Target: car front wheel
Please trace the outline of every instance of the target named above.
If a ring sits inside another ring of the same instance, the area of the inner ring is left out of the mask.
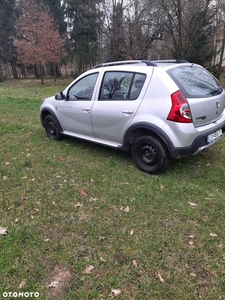
[[[59,126],[57,124],[55,120],[51,115],[47,115],[44,120],[44,127],[47,135],[50,139],[55,140],[60,140],[62,138],[62,134],[60,132]]]
[[[150,174],[154,175],[159,174],[165,171],[168,167],[170,163],[170,157],[166,148],[162,142],[158,139],[154,137],[150,136],[139,136],[135,141],[132,148],[132,154],[133,160],[137,167],[141,170]]]

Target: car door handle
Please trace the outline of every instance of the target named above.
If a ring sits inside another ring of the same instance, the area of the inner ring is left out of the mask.
[[[90,108],[84,108],[82,109],[85,113],[89,113],[90,112]]]
[[[128,115],[135,113],[133,112],[135,111],[127,110],[123,110],[122,113]]]

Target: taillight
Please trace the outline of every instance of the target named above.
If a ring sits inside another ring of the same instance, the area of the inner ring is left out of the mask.
[[[172,105],[172,107],[168,116],[167,119],[168,120],[176,122],[185,123],[192,123],[192,120],[190,108],[186,98],[185,97],[182,93],[181,91],[178,91],[171,95]]]

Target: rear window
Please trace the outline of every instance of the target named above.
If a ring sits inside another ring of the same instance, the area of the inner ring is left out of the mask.
[[[185,66],[174,68],[169,70],[168,73],[178,86],[185,96],[186,98],[190,98],[209,97],[220,94],[223,90],[218,81],[205,69],[195,65],[190,66]]]

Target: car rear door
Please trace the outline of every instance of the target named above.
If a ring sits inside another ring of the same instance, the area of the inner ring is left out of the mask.
[[[134,117],[143,98],[146,82],[146,74],[134,72],[109,71],[104,74],[99,94],[98,100],[95,101],[93,105],[91,114],[92,120],[94,137],[97,139],[103,140],[110,143],[122,144],[125,130]]]

